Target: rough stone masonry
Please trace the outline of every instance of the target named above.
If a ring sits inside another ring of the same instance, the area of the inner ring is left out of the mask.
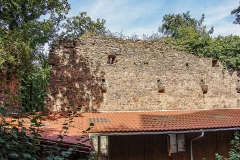
[[[52,66],[50,85],[48,89],[50,94],[47,103],[48,109],[52,111],[64,111],[68,109],[74,109],[81,107],[82,111],[146,111],[169,110],[185,110],[204,109],[227,108],[239,108],[239,94],[236,88],[238,88],[239,78],[235,72],[223,71],[223,65],[216,59],[200,57],[181,51],[177,51],[166,45],[160,41],[126,40],[104,36],[90,36],[72,40],[61,40],[58,46],[54,46],[50,51],[49,58],[49,62]]]

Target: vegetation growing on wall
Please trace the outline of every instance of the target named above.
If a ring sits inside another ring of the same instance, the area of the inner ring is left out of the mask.
[[[159,32],[163,34],[164,38],[164,42],[170,45],[174,48],[178,50],[183,50],[195,55],[202,57],[211,57],[219,59],[225,67],[229,67],[234,69],[240,72],[240,37],[235,35],[224,36],[220,36],[213,38],[210,36],[213,31],[213,27],[208,31],[206,31],[206,27],[202,24],[204,20],[204,15],[202,15],[202,18],[198,21],[190,17],[189,12],[181,14],[174,15],[165,15],[163,19],[163,25],[159,28]]]

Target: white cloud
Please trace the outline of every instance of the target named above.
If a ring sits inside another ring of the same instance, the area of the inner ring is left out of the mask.
[[[216,1],[209,5],[205,8],[200,7],[194,14],[201,11],[205,14],[205,23],[204,23],[209,29],[212,25],[214,28],[214,34],[212,35],[216,36],[220,35],[224,36],[232,34],[236,35],[240,35],[240,31],[238,31],[240,26],[239,25],[235,25],[232,23],[234,20],[234,15],[230,15],[231,11],[236,8],[239,3],[238,4],[238,0],[234,0],[228,1],[220,0],[218,4],[217,1]]]
[[[233,24],[229,23],[224,23],[226,24],[219,25],[215,27],[214,31],[214,33],[215,31],[214,36],[222,35],[220,36],[227,36],[231,34],[240,36],[240,25]]]

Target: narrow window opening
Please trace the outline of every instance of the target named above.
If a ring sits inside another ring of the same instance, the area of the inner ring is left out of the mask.
[[[218,67],[218,59],[212,59],[212,67]]]
[[[186,67],[189,67],[189,63],[186,63]]]
[[[106,93],[106,85],[105,81],[106,83],[105,79],[100,80],[103,81],[101,83],[101,87],[102,93]]]
[[[165,87],[160,80],[157,80],[157,85],[159,94],[160,93],[165,93]]]
[[[240,94],[240,82],[239,84],[240,80],[237,80],[236,90],[238,94],[239,92]]]
[[[201,79],[200,84],[203,94],[206,94],[208,90],[208,85],[205,84],[207,83],[203,82],[205,81]]]
[[[144,62],[145,65],[148,65],[148,62]]]
[[[108,64],[114,64],[116,61],[116,56],[114,55],[108,55]]]
[[[113,58],[111,56],[109,59],[109,63],[112,64],[113,64]]]

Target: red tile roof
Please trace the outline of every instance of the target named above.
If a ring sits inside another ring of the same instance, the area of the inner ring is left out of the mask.
[[[216,110],[206,110],[184,111],[170,111],[148,112],[119,112],[97,113],[83,113],[81,118],[80,116],[77,121],[80,125],[87,127],[91,121],[94,125],[89,132],[93,133],[110,133],[142,132],[149,132],[172,131],[197,130],[204,129],[208,129],[231,128],[240,127],[240,109],[220,109]]]
[[[63,141],[67,144],[73,144],[80,143],[84,144],[83,148],[90,150],[91,146],[92,146],[87,133],[111,134],[115,133],[126,134],[132,134],[142,132],[154,133],[155,132],[168,132],[181,131],[185,132],[192,131],[196,131],[216,129],[218,130],[233,129],[235,128],[240,129],[240,109],[217,109],[215,110],[203,110],[181,111],[169,111],[147,112],[113,112],[91,113],[80,113],[76,115],[69,118],[63,118],[54,116],[51,118],[55,120],[50,120],[50,118],[43,122],[44,125],[40,128],[43,141],[44,140],[57,140],[58,135],[65,135]],[[29,121],[25,120],[25,126],[30,125]],[[67,126],[69,128],[67,130],[63,129],[63,126]],[[90,127],[90,123],[94,123],[94,126]],[[89,131],[86,129],[91,128]]]

